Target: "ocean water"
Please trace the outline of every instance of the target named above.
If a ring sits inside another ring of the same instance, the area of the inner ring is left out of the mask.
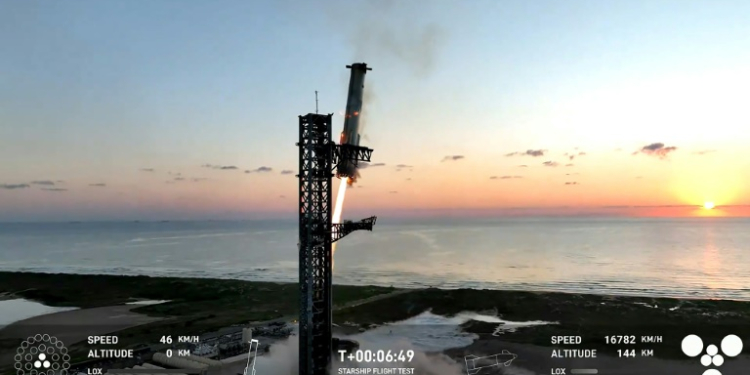
[[[373,232],[355,232],[339,241],[335,256],[334,283],[359,285],[366,284],[403,287],[477,288],[558,291],[609,294],[750,300],[750,220],[730,218],[651,219],[597,218],[539,218],[392,220],[380,219]],[[297,226],[295,221],[260,221],[226,222],[208,222],[43,223],[0,224],[0,270],[78,273],[133,274],[188,277],[204,277],[293,282],[297,280]]]

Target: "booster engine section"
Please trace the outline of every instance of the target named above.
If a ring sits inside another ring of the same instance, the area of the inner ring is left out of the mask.
[[[359,146],[360,136],[360,116],[362,112],[364,87],[365,75],[367,71],[372,69],[367,67],[367,63],[355,63],[347,66],[351,71],[347,102],[344,118],[344,123],[343,130],[340,137],[339,145],[346,145]],[[340,178],[347,177],[353,180],[357,178],[357,168],[355,163],[350,160],[344,160],[337,166],[337,176]]]

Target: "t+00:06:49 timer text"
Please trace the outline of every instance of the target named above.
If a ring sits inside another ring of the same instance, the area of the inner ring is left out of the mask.
[[[339,350],[340,360],[342,362],[346,360],[359,362],[361,363],[384,362],[388,363],[401,362],[411,362],[414,357],[414,350],[402,350],[398,351],[386,350],[379,350],[375,351],[369,350],[357,350],[352,353],[346,354],[346,350]]]

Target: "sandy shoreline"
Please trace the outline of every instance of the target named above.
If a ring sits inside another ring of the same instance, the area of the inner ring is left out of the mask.
[[[34,317],[11,324],[0,330],[0,339],[24,339],[41,331],[56,332],[56,337],[67,345],[71,345],[81,341],[90,335],[101,335],[148,323],[159,321],[164,319],[136,313],[130,311],[140,306],[132,305],[121,305],[59,312]]]

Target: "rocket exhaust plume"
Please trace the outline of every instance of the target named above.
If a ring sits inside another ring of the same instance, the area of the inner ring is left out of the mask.
[[[341,219],[343,207],[347,186],[351,186],[352,182],[353,182],[351,178],[347,178],[347,180],[340,183],[338,192],[334,208],[334,211],[332,219],[332,224],[337,224],[341,223]],[[335,258],[333,258],[336,250],[337,242],[332,243],[332,268],[335,263]]]
[[[345,197],[346,191],[347,186],[351,186],[351,182],[348,178],[346,182],[342,181],[342,182],[339,186],[339,188],[335,204],[333,216],[332,221],[335,224],[341,222],[341,218],[343,205]]]

